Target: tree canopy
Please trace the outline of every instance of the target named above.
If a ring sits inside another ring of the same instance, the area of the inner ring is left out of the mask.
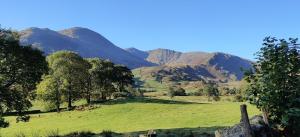
[[[300,59],[299,48],[297,43],[297,39],[290,39],[287,41],[283,39],[279,40],[275,38],[271,37],[264,38],[263,48],[256,54],[258,55],[257,62],[254,66],[255,70],[247,74],[247,80],[250,84],[248,91],[248,99],[259,108],[264,111],[267,117],[270,121],[271,126],[275,127],[278,126],[282,127],[284,129],[287,136],[295,136],[300,135],[299,128],[300,130],[300,78]]]
[[[33,92],[35,88],[37,83],[41,80],[41,76],[47,71],[47,64],[45,58],[43,54],[40,50],[33,48],[30,45],[26,46],[21,46],[19,43],[19,37],[17,33],[9,30],[1,29],[0,27],[0,107],[1,113],[5,111],[17,111],[20,116],[23,111],[28,109],[31,105],[30,99],[33,99],[35,94]]]

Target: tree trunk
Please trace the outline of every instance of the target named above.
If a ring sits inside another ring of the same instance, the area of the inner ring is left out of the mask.
[[[89,94],[88,92],[86,99],[87,103],[90,104],[91,102],[90,92]]]
[[[69,88],[68,91],[68,110],[72,110],[72,99],[71,92],[72,94],[71,89],[71,88]]]
[[[56,110],[58,114],[60,111],[60,105],[57,101],[56,106]]]
[[[269,126],[268,115],[267,111],[264,109],[262,109],[263,120],[267,126]]]
[[[87,93],[86,100],[89,105],[91,101],[91,92],[92,88],[91,79],[89,78],[87,90]]]
[[[254,134],[251,128],[251,127],[248,116],[247,110],[247,106],[244,104],[240,106],[241,114],[241,119],[242,117],[241,121],[243,125],[242,127],[244,135],[246,136],[244,137],[254,137]]]

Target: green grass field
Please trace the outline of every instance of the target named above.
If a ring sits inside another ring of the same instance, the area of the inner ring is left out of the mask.
[[[240,113],[239,106],[241,103],[221,101],[222,102],[206,102],[203,97],[187,96],[185,97],[175,97],[171,102],[168,97],[162,97],[142,99],[135,99],[112,101],[100,105],[100,107],[96,109],[84,111],[75,111],[56,113],[52,113],[32,114],[29,122],[25,123],[16,123],[13,115],[4,118],[10,122],[10,127],[5,129],[0,129],[0,134],[5,137],[15,136],[18,134],[23,133],[28,136],[32,136],[37,134],[42,136],[54,131],[58,131],[61,134],[65,134],[76,131],[91,131],[99,134],[103,130],[109,130],[121,133],[143,131],[153,129],[170,129],[170,130],[178,128],[190,129],[201,132],[213,132],[215,129],[233,125],[239,122],[240,118]],[[250,116],[261,113],[253,106],[248,105],[248,111]]]

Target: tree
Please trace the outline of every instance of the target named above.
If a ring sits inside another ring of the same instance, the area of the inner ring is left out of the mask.
[[[103,100],[105,100],[112,95],[112,93],[116,91],[115,86],[114,88],[113,82],[116,81],[116,75],[114,69],[115,64],[107,60],[102,60],[98,59],[94,60],[93,66],[96,66],[97,69],[94,70],[94,73],[92,73],[93,77],[93,85],[94,93],[101,96],[98,96],[99,99],[99,97]]]
[[[209,101],[212,96],[213,98],[213,100],[218,101],[220,99],[219,96],[219,91],[216,83],[212,82],[209,82],[204,86],[203,91],[206,96],[208,96]]]
[[[54,104],[56,107],[56,111],[59,112],[60,112],[60,105],[62,102],[63,95],[64,89],[62,89],[62,81],[59,80],[61,79],[54,77],[56,76],[50,75],[46,75],[48,76],[44,76],[42,81],[37,85],[37,89],[36,90],[38,99],[43,101],[47,103]]]
[[[15,110],[20,115],[22,115],[24,111],[31,107],[30,99],[34,99],[34,91],[36,84],[41,80],[41,76],[47,71],[47,63],[43,54],[40,50],[31,47],[30,45],[26,46],[21,46],[19,43],[19,37],[17,33],[9,30],[1,29],[0,27],[0,106],[1,112]],[[2,110],[5,108],[7,110]]]
[[[283,39],[278,41],[276,38],[268,37],[264,39],[263,46],[257,54],[258,56],[257,60],[258,60],[254,66],[254,72],[249,71],[246,78],[249,83],[248,91],[248,100],[255,105],[264,112],[265,121],[270,124],[271,127],[275,127],[279,126],[283,128],[285,132],[286,136],[300,136],[299,128],[300,130],[300,78],[299,74],[300,68],[300,62],[299,49],[297,46],[297,39],[290,39],[287,41]]]
[[[96,94],[99,93],[102,95],[104,95],[100,93],[104,90],[102,90],[105,84],[107,84],[106,79],[107,81],[107,77],[111,77],[109,76],[111,73],[112,69],[109,69],[110,66],[114,66],[113,65],[109,65],[103,60],[99,58],[90,58],[86,60],[90,63],[91,67],[88,71],[89,73],[88,81],[86,84],[86,89],[85,96],[88,104],[90,104],[91,98],[91,96]],[[113,80],[108,80],[111,81]]]
[[[119,91],[119,92],[123,92],[125,87],[131,85],[135,84],[134,83],[134,79],[133,81],[134,76],[129,68],[126,67],[122,65],[115,65],[114,68],[114,78],[115,76],[114,80],[113,80],[117,87]]]
[[[68,105],[68,109],[71,110],[72,108],[72,102],[80,98],[85,86],[84,85],[89,76],[88,71],[89,67],[90,69],[90,64],[80,56],[77,54],[73,52],[67,51],[58,51],[48,56],[47,59],[50,68],[49,75],[54,76],[52,77],[58,78],[58,80],[62,82],[62,83],[59,88],[60,89],[64,89],[62,93],[64,93],[63,94],[67,100]]]

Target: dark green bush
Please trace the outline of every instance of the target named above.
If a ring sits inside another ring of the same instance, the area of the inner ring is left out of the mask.
[[[238,94],[234,96],[234,101],[237,102],[243,102],[243,96],[239,94]]]
[[[170,87],[168,92],[168,96],[172,97],[177,96],[186,96],[187,95],[184,89],[183,88],[179,88],[175,87],[174,89],[174,87]]]
[[[114,132],[113,132],[109,130],[104,130],[99,134],[103,137],[113,137]]]
[[[1,116],[0,114],[0,128],[5,128],[9,126],[9,123],[5,121],[6,120],[2,117]]]
[[[112,94],[113,99],[114,98],[127,97],[131,97],[132,96],[131,93],[127,92],[115,92],[113,93]]]
[[[95,135],[94,133],[87,131],[83,131],[85,132],[75,132],[68,134],[62,137],[91,137]]]
[[[193,93],[194,96],[203,96],[204,94],[204,93],[203,89],[200,89]]]

